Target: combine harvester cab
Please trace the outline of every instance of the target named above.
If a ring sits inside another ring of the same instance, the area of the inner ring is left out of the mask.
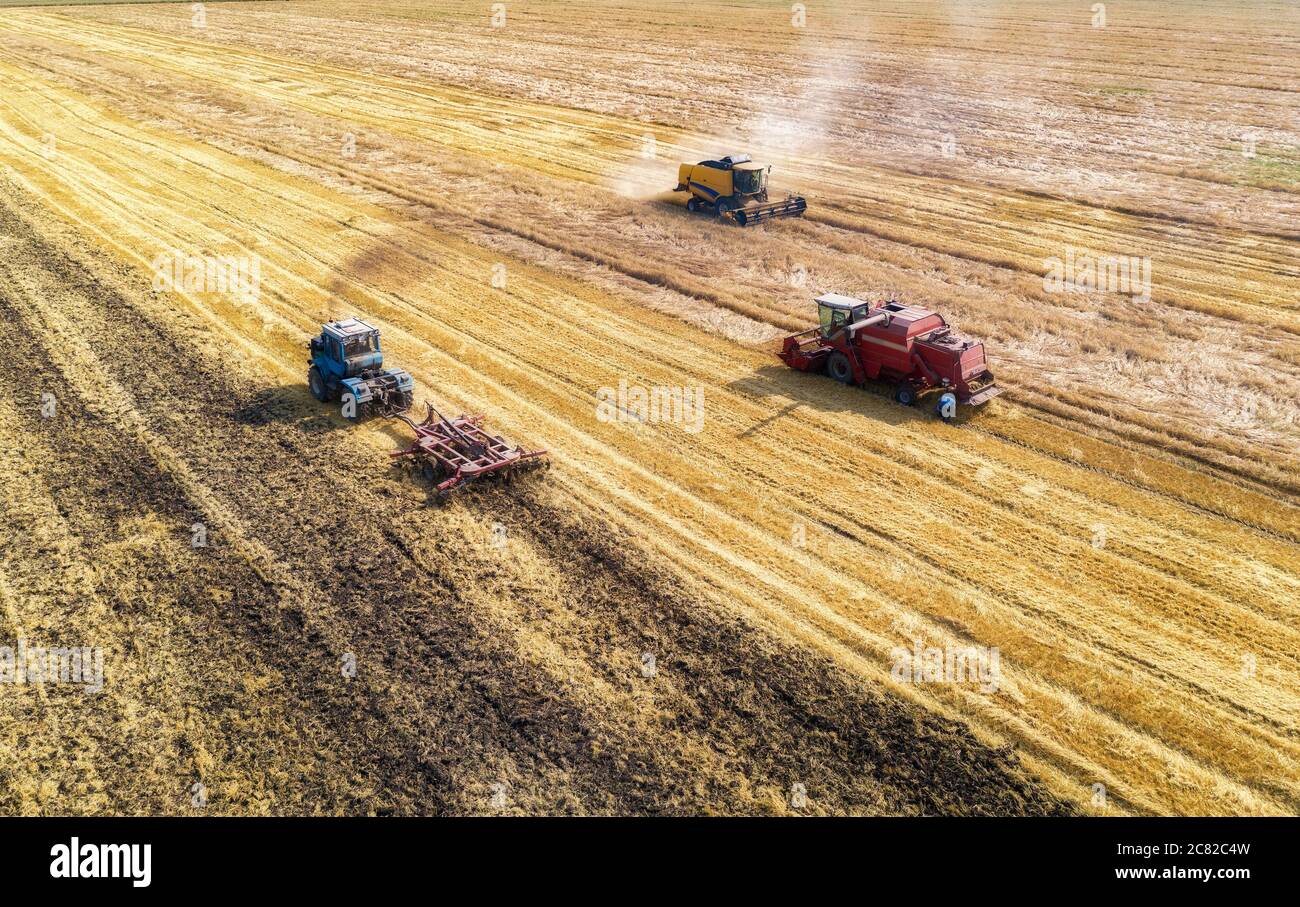
[[[351,416],[358,419],[371,415],[395,416],[410,409],[414,394],[414,378],[402,369],[383,367],[383,355],[379,330],[354,317],[324,324],[320,335],[309,341],[308,384],[314,396],[322,402],[345,400],[350,396],[354,406]]]
[[[868,381],[892,382],[896,401],[911,406],[923,393],[940,392],[935,411],[947,422],[955,418],[957,404],[979,407],[1001,392],[988,368],[982,343],[954,332],[939,313],[890,301],[876,306],[862,300],[836,294],[818,296],[819,326],[786,338],[779,356],[789,367],[804,371],[824,372],[841,383],[860,385]]]
[[[771,165],[753,163],[748,155],[731,155],[717,160],[704,161],[697,164],[682,164],[679,168],[679,182],[674,191],[690,192],[686,208],[693,212],[711,208],[721,219],[730,220],[741,226],[753,225],[777,218],[801,216],[807,209],[806,201],[802,196],[790,195],[783,200],[771,202],[768,195],[768,181]]]

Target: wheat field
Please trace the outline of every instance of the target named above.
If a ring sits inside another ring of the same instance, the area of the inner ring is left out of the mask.
[[[0,637],[101,641],[110,680],[97,698],[57,688],[6,689],[0,803],[7,812],[659,812],[1295,814],[1300,806],[1300,231],[1299,10],[1270,2],[1111,4],[1103,27],[1087,9],[1046,2],[809,3],[800,23],[785,3],[509,3],[499,25],[483,3],[207,3],[200,28],[188,3],[0,10],[0,301],[15,353],[4,366]],[[308,396],[304,344],[324,320],[355,313],[382,328],[386,352],[441,409],[483,413],[508,436],[551,450],[546,477],[432,509],[419,483],[387,466],[405,428],[385,421],[350,426]],[[811,296],[829,291],[929,305],[984,342],[1005,395],[956,425],[779,364],[775,341],[814,322]],[[745,231],[687,213],[673,189],[677,164],[740,150],[773,164],[772,185],[807,197],[808,217]],[[997,647],[1000,684],[909,684],[891,670],[899,646]],[[1043,269],[1074,250],[1150,259],[1150,292],[1052,292]],[[600,419],[597,394],[620,385],[702,389],[700,427]],[[257,258],[257,298],[156,285],[155,262],[172,253]],[[212,533],[210,549],[190,546],[194,523]],[[38,413],[43,392],[61,402],[56,419]]]

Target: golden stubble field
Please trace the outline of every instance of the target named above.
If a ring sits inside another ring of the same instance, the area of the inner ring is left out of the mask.
[[[796,783],[815,812],[944,812],[1295,813],[1300,802],[1300,596],[1296,390],[1300,390],[1296,10],[1285,4],[1109,4],[1106,26],[1052,3],[812,3],[798,28],[787,4],[513,3],[497,29],[482,4],[209,4],[199,29],[187,4],[0,11],[0,170],[7,192],[0,299],[27,354],[6,364],[6,537],[0,579],[7,636],[87,634],[108,640],[118,677],[90,707],[62,689],[7,689],[5,806],[12,811],[180,811],[197,777],[221,811],[788,811]],[[303,387],[304,342],[320,319],[355,312],[374,321],[424,394],[556,452],[546,481],[430,512],[417,485],[384,469],[401,433],[379,423],[351,429],[317,408]],[[810,295],[829,290],[928,303],[986,341],[1007,395],[958,427],[779,366],[770,342],[811,322]],[[737,149],[774,162],[773,183],[807,195],[810,217],[746,232],[689,216],[669,194],[676,163]],[[595,394],[620,383],[705,389],[703,431],[598,420]],[[902,684],[890,676],[891,649],[914,644],[999,647],[1001,684]],[[152,288],[152,261],[172,254],[256,256],[262,275],[257,299]],[[1150,295],[1049,292],[1044,262],[1073,250],[1151,258]],[[43,382],[71,401],[61,421],[36,418]],[[210,561],[187,546],[194,520],[217,527]],[[75,727],[83,759],[59,758],[59,741]],[[351,653],[363,670],[344,684],[332,664]]]

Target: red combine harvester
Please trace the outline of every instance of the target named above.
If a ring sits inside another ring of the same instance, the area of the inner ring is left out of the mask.
[[[417,439],[412,447],[389,455],[395,459],[405,460],[414,463],[425,479],[434,484],[438,501],[444,501],[454,492],[470,483],[490,478],[510,481],[516,472],[549,465],[546,450],[528,450],[508,444],[503,438],[488,433],[482,429],[483,416],[464,416],[454,419],[445,419],[429,403],[426,418],[418,423],[404,415],[397,416],[414,430]]]
[[[779,356],[788,366],[803,371],[824,372],[842,383],[858,385],[870,379],[892,382],[896,401],[911,406],[922,393],[942,391],[935,411],[947,422],[955,418],[957,404],[979,406],[1001,392],[986,364],[983,344],[953,332],[939,313],[890,301],[876,306],[855,298],[829,293],[816,299],[819,309],[819,326],[786,338]]]

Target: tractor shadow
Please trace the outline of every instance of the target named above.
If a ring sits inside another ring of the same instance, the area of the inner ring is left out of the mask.
[[[296,383],[261,389],[238,401],[230,413],[230,419],[239,424],[254,427],[275,424],[293,426],[308,434],[320,434],[343,430],[354,431],[362,427],[380,433],[392,441],[394,450],[409,447],[413,440],[412,432],[400,419],[376,415],[364,415],[358,419],[348,419],[341,416],[341,403],[323,403],[315,399],[307,387]],[[423,407],[418,404],[406,415],[419,421],[424,415]]]
[[[337,406],[316,401],[305,384],[294,384],[260,389],[237,401],[231,413],[232,420],[240,425],[255,426],[275,424],[292,425],[309,434],[321,434],[347,428],[352,424],[343,418]]]
[[[737,438],[745,438],[779,424],[783,418],[803,407],[829,413],[856,413],[886,425],[897,426],[931,421],[942,424],[932,411],[933,401],[925,396],[914,406],[904,407],[893,400],[889,386],[871,384],[861,387],[843,386],[823,374],[796,371],[783,365],[768,365],[759,368],[749,376],[732,381],[726,385],[728,389],[759,397],[780,397],[789,401],[784,406],[740,432]]]

